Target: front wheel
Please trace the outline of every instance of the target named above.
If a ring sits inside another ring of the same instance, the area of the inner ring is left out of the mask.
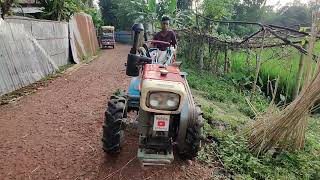
[[[192,159],[196,157],[199,150],[200,150],[201,138],[202,132],[202,128],[198,126],[193,126],[195,127],[190,127],[187,129],[186,140],[186,147],[183,152],[180,153],[181,158],[186,159]]]
[[[108,104],[107,110],[105,112],[105,118],[103,128],[103,135],[102,139],[103,145],[103,150],[108,153],[119,153],[120,151],[124,136],[124,119],[126,115],[126,100],[124,97],[120,96],[112,96]]]
[[[197,112],[198,116],[196,122],[193,126],[189,126],[187,129],[185,139],[185,146],[179,153],[181,158],[184,159],[192,159],[196,157],[198,152],[200,149],[201,145],[201,141],[203,126],[203,120],[202,113],[200,109],[201,108],[197,106]]]

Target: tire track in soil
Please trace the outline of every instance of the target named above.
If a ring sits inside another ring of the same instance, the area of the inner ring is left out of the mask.
[[[105,154],[102,149],[101,136],[105,107],[109,97],[117,89],[127,89],[130,78],[125,75],[125,65],[127,54],[130,50],[129,46],[118,44],[114,50],[108,49],[103,51],[99,57],[87,65],[83,65],[74,72],[65,74],[52,82],[46,87],[42,88],[35,93],[24,97],[16,102],[0,107],[0,179],[138,179],[207,179],[210,175],[211,169],[194,162],[191,166],[178,160],[171,165],[163,167],[150,167],[142,168],[136,158],[138,134],[134,130],[126,131],[126,141],[121,153],[117,156],[111,157]],[[127,166],[123,167],[129,160],[133,160]]]

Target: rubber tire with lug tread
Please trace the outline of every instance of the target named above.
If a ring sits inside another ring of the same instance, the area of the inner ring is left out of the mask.
[[[105,118],[103,128],[103,139],[102,137],[103,145],[103,150],[108,153],[119,153],[120,151],[123,139],[124,127],[124,123],[123,119],[126,115],[125,110],[126,100],[124,97],[118,96],[112,96],[109,102],[108,101],[108,106],[106,111],[105,114]]]
[[[200,150],[201,144],[202,130],[203,124],[202,113],[199,106],[198,108],[197,106],[198,114],[198,119],[196,123],[196,124],[187,128],[186,135],[185,143],[186,145],[182,152],[180,152],[180,157],[183,159],[192,159],[196,157],[199,150]]]

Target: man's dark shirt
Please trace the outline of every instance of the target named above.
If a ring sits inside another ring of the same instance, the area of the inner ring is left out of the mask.
[[[169,30],[165,31],[161,31],[157,33],[154,37],[154,40],[169,42],[171,45],[175,47],[177,43],[175,33],[173,31]],[[161,51],[165,51],[169,45],[157,43],[156,45]]]

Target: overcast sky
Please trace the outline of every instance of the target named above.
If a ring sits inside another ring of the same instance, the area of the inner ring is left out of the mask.
[[[285,5],[287,3],[291,3],[295,0],[280,0],[282,1],[278,0],[267,0],[267,5],[277,5],[279,2],[280,7],[281,5]],[[301,3],[306,3],[310,1],[311,0],[300,0]]]

